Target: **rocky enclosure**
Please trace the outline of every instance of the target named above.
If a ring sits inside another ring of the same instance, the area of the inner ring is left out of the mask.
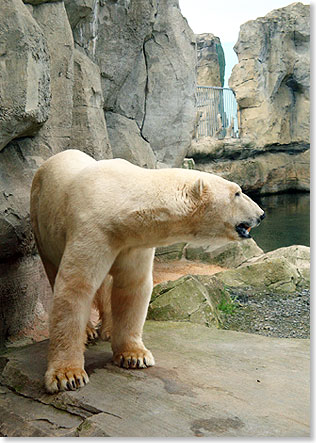
[[[159,164],[173,166],[180,165],[190,144],[195,120],[195,76],[196,62],[195,37],[181,13],[177,0],[67,0],[63,1],[31,0],[2,0],[0,11],[0,243],[0,344],[6,337],[18,334],[35,323],[38,327],[47,321],[47,313],[51,292],[36,251],[29,221],[29,194],[33,174],[42,162],[52,155],[69,148],[79,149],[98,159],[122,157],[144,167],[155,167]]]
[[[97,159],[121,157],[144,167],[180,166],[185,156],[193,156],[197,169],[217,173],[242,185],[245,191],[269,193],[290,190],[309,190],[309,7],[298,3],[272,12],[265,17],[243,25],[236,45],[239,61],[230,80],[239,104],[243,138],[218,140],[210,139],[191,143],[196,118],[195,95],[197,66],[202,84],[223,84],[224,59],[218,38],[209,33],[198,36],[198,58],[196,52],[195,37],[181,14],[177,0],[1,0],[0,17],[0,320],[0,346],[7,337],[17,336],[23,331],[41,330],[46,324],[51,292],[36,250],[29,220],[29,194],[33,174],[45,159],[65,149],[74,148],[82,150]]]
[[[301,3],[294,3],[286,7],[274,10],[265,16],[245,23],[241,27],[238,41],[234,48],[238,56],[239,62],[234,68],[228,83],[235,93],[238,106],[240,139],[226,139],[220,140],[205,138],[193,142],[188,156],[194,158],[196,169],[218,174],[241,185],[246,192],[271,193],[289,191],[310,191],[310,139],[309,135],[310,121],[310,7]]]

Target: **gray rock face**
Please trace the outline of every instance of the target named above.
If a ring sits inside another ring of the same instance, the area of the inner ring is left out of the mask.
[[[70,143],[72,124],[73,92],[74,80],[74,62],[73,55],[74,47],[72,34],[63,2],[53,2],[51,3],[43,3],[33,8],[33,16],[41,28],[47,40],[50,57],[51,90],[52,94],[50,115],[48,121],[39,133],[37,139],[30,142],[34,145],[45,144],[53,154],[71,147]]]
[[[65,9],[62,2],[43,3],[37,6],[27,7],[19,2],[26,18],[34,24],[32,32],[26,27],[24,39],[29,39],[33,35],[45,43],[48,63],[45,67],[45,78],[50,79],[50,89],[51,99],[48,119],[33,137],[26,137],[11,141],[0,153],[1,176],[0,181],[0,224],[1,228],[0,269],[1,276],[0,287],[0,302],[3,306],[3,328],[0,332],[0,341],[31,327],[32,322],[37,322],[37,312],[35,308],[42,303],[47,314],[48,305],[44,302],[50,290],[39,258],[33,257],[36,251],[29,218],[29,196],[33,174],[43,161],[53,154],[70,147],[70,141],[72,126],[73,88],[74,83],[73,72],[73,40]],[[32,80],[33,87],[38,86],[36,75]],[[13,69],[11,73],[13,78],[15,74]],[[26,85],[20,82],[21,87]],[[32,93],[32,98],[37,95]]]
[[[104,101],[101,87],[99,67],[88,57],[81,51],[74,49],[74,81],[71,138],[71,147],[82,151],[90,155],[97,160],[112,158],[112,153],[109,141],[103,108]]]
[[[195,50],[194,35],[181,15],[177,0],[148,3],[144,0],[138,1],[132,0],[127,4],[122,0],[115,2],[97,2],[79,2],[77,11],[69,0],[65,3],[73,28],[75,43],[86,51],[89,57],[100,66],[105,111],[116,113],[136,121],[138,129],[138,137],[147,141],[155,153],[158,161],[174,166],[180,166],[190,142],[195,118],[194,100],[195,86]]]
[[[102,86],[106,110],[115,110],[116,96],[133,67],[137,57],[142,50],[145,38],[150,35],[156,11],[156,2],[150,3],[145,0],[126,2],[122,0],[113,2],[94,0],[90,14],[80,20],[73,29],[75,43],[86,50],[89,57],[97,63],[100,67],[102,79]],[[76,13],[70,7],[75,2],[66,2],[67,11],[70,15],[70,21],[75,22]],[[82,11],[84,6],[83,2],[79,2]]]
[[[66,8],[69,21],[70,25],[71,25],[72,29],[75,28],[79,21],[85,18],[90,14],[93,12],[94,4],[95,4],[95,0],[75,0],[77,1],[69,0],[64,0],[64,3]]]
[[[0,263],[4,263],[11,259],[31,254],[34,250],[33,237],[29,220],[28,199],[29,201],[29,188],[31,184],[32,177],[32,173],[30,169],[23,172],[25,168],[25,163],[21,157],[18,143],[12,142],[1,154],[1,179],[0,208]]]
[[[180,13],[177,0],[163,0],[158,3],[158,11],[151,38],[145,42],[144,47],[148,77],[145,106],[146,111],[142,131],[143,136],[151,145],[159,161],[172,166],[180,166],[190,144],[193,132],[196,111],[194,98],[196,82],[195,73],[195,37]]]
[[[196,35],[197,51],[197,84],[203,86],[213,86],[222,87],[224,86],[225,64],[225,58],[223,49],[219,38],[210,33],[208,34],[200,34]]]
[[[301,3],[294,3],[286,7],[274,10],[264,17],[248,22],[241,26],[239,38],[234,48],[238,56],[239,63],[234,67],[229,83],[231,88],[235,91],[240,111],[241,135],[255,139],[258,146],[276,144],[289,145],[295,143],[309,143],[309,115],[310,101],[309,96],[310,74],[310,18],[309,13],[310,7]]]
[[[0,55],[1,59],[0,72],[1,79],[0,86],[0,150],[4,148],[10,141],[17,137],[35,134],[39,127],[48,119],[50,100],[50,81],[48,48],[42,31],[25,6],[18,0],[4,0],[1,5],[0,36]]]
[[[122,158],[131,162],[132,163],[145,168],[156,168],[156,159],[150,147],[149,143],[139,136],[139,131],[136,122],[121,115],[120,114],[108,112],[106,116],[107,125],[111,144],[114,158]]]

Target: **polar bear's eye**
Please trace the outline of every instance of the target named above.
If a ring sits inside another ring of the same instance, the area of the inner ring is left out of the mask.
[[[235,197],[238,197],[242,194],[240,193],[242,192],[238,191],[235,193]]]

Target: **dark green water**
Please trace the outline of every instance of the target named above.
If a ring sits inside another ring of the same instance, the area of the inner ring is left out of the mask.
[[[279,248],[297,244],[300,245],[310,246],[310,195],[307,193],[298,193],[296,194],[285,194],[256,197],[252,197],[266,213],[266,217],[259,227],[252,230],[251,235],[260,247],[266,252]]]

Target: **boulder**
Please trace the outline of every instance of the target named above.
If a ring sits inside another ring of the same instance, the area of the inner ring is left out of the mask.
[[[255,290],[285,293],[295,292],[300,281],[300,275],[295,265],[291,264],[285,257],[271,258],[268,257],[263,260],[257,261],[253,263],[246,263],[236,269],[232,269],[225,271],[216,274],[216,278],[223,282],[224,285],[233,288],[250,287]]]
[[[155,257],[156,261],[165,262],[175,260],[180,260],[183,258],[190,261],[200,261],[202,262],[229,268],[238,266],[252,258],[260,256],[263,254],[263,250],[259,247],[253,239],[248,239],[241,242],[238,241],[230,242],[220,247],[215,247],[211,245],[198,246],[188,243],[176,243],[169,246],[156,248]]]
[[[200,261],[224,267],[231,268],[237,267],[244,263],[251,258],[262,255],[263,251],[256,243],[253,239],[246,239],[248,240],[230,242],[225,245],[215,249],[210,245],[197,247],[191,244],[186,244],[184,252],[185,258],[188,260]]]
[[[224,86],[225,66],[225,55],[219,38],[210,33],[196,34],[197,54],[197,84],[200,86],[213,86],[222,87]]]
[[[148,309],[148,319],[159,320],[190,321],[188,322],[208,325],[219,325],[221,321],[221,313],[218,307],[222,304],[230,305],[231,303],[228,293],[226,292],[222,283],[213,276],[210,284],[210,277],[186,275],[175,281],[164,282],[155,286],[153,290],[151,302]]]
[[[294,245],[287,247],[283,247],[259,256],[250,259],[247,263],[263,263],[266,261],[271,259],[282,258],[286,259],[288,262],[296,268],[300,278],[299,284],[300,286],[309,287],[310,281],[310,248],[306,246],[300,245]]]
[[[35,134],[39,128],[48,118],[50,102],[50,77],[48,48],[44,34],[27,9],[20,0],[4,0],[1,5],[0,16],[0,55],[1,59],[0,72],[1,79],[0,84],[0,151],[14,138]]]
[[[74,78],[73,101],[72,119],[71,146],[84,152],[91,156],[97,160],[112,158],[112,153],[107,130],[103,108],[103,96],[101,86],[99,67],[89,59],[85,53],[75,49],[74,52]]]
[[[243,137],[248,137],[256,141],[257,145],[262,147],[276,144],[284,146],[284,150],[293,143],[309,144],[309,137],[310,101],[309,97],[310,75],[310,7],[301,3],[294,3],[288,6],[272,11],[264,17],[249,21],[241,26],[238,40],[234,48],[237,54],[239,62],[234,68],[228,84],[235,92],[240,114],[240,132]]]
[[[156,168],[156,159],[149,143],[142,138],[139,129],[135,120],[129,119],[117,113],[107,112],[106,115],[106,120],[108,131],[110,141],[114,158],[121,158],[141,167],[152,168]]]

